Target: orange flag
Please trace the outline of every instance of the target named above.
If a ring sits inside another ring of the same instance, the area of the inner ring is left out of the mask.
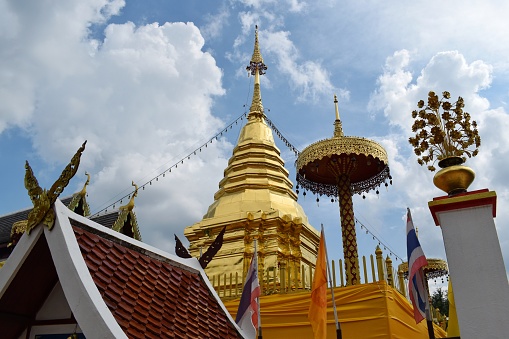
[[[313,328],[314,336],[315,339],[321,339],[326,338],[327,318],[327,294],[326,259],[324,234],[322,229],[321,234],[319,247],[312,287],[311,301],[309,310],[308,317]]]

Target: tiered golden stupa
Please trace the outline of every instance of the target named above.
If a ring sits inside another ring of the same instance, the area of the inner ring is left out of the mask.
[[[265,122],[260,87],[260,75],[265,74],[266,67],[260,52],[258,42],[258,30],[256,30],[254,52],[247,70],[254,78],[254,89],[252,101],[246,124],[243,128],[224,173],[224,177],[219,184],[219,189],[214,196],[214,201],[201,221],[186,228],[184,233],[190,243],[189,252],[197,258],[201,249],[205,250],[226,225],[223,246],[205,270],[210,278],[227,273],[237,277],[237,283],[241,286],[254,250],[254,239],[257,239],[260,278],[269,279],[276,287],[282,277],[289,287],[302,285],[301,265],[314,268],[319,240],[319,232],[308,223],[307,217],[297,201],[297,195],[293,192],[288,170],[284,168],[284,162],[280,156],[280,150],[276,147],[271,129]]]

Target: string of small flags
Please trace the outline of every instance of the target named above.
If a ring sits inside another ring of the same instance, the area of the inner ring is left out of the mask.
[[[153,182],[158,182],[160,178],[164,178],[167,174],[172,172],[172,170],[177,169],[178,165],[182,165],[186,160],[190,160],[192,156],[196,156],[200,152],[215,140],[219,140],[219,137],[233,128],[233,125],[237,125],[239,121],[241,121],[247,116],[247,112],[245,112],[229,124],[223,129],[204,143],[179,160],[174,164],[149,180],[139,187],[139,189],[143,190],[147,187],[152,185]],[[92,215],[91,217],[99,216],[102,212],[106,213],[109,208],[115,208],[118,203],[122,204],[124,199],[129,199],[134,192],[134,190],[120,198]]]
[[[355,217],[355,222],[360,225],[360,230],[365,230],[366,234],[368,234],[372,236],[373,240],[377,241],[379,246],[384,248],[385,251],[389,250],[390,256],[394,256],[397,261],[398,259],[402,262],[406,261],[403,259],[398,255],[387,245],[382,241],[367,228],[369,227],[366,226],[360,221]]]
[[[269,126],[276,134],[280,140],[284,142],[287,147],[294,153],[296,157],[299,155],[300,151],[289,142],[282,134],[277,128],[271,120],[264,114],[264,118]]]

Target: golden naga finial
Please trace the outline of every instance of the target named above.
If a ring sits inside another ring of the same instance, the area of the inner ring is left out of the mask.
[[[60,176],[51,187],[49,190],[42,189],[39,185],[27,160],[25,166],[26,170],[25,177],[25,186],[34,206],[32,210],[28,213],[28,222],[26,227],[26,231],[29,235],[32,229],[42,222],[51,230],[54,224],[55,218],[54,211],[50,208],[68,184],[70,180],[75,174],[79,166],[81,155],[85,148],[86,140],[75,154]]]
[[[24,180],[25,186],[28,192],[28,194],[34,206],[43,192],[42,188],[40,187],[36,178],[27,160],[25,166],[26,171]]]
[[[336,94],[334,94],[334,98],[335,110],[336,118],[334,124],[335,127],[334,132],[334,137],[343,137],[344,135],[342,128],[342,125],[339,114],[338,101]]]
[[[255,35],[255,44],[253,54],[249,66],[246,67],[247,73],[255,76],[253,97],[252,102],[250,109],[250,114],[253,113],[263,114],[263,107],[261,98],[260,81],[259,76],[264,74],[268,67],[263,63],[263,59],[260,52],[259,48],[258,39],[258,27],[256,24]]]
[[[78,194],[79,195],[83,197],[86,195],[86,188],[88,185],[90,181],[90,174],[87,172],[85,172],[85,174],[87,177],[87,179],[82,189]]]
[[[132,186],[136,187],[135,188],[130,200],[126,205],[122,206],[119,207],[119,210],[125,210],[132,211],[134,207],[134,200],[138,193],[138,186],[132,180]]]
[[[14,222],[12,225],[10,236],[10,243],[6,246],[10,248],[15,247],[21,237],[26,231],[28,220],[19,220],[21,221]]]

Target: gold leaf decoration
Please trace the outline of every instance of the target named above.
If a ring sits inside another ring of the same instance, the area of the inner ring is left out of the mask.
[[[452,157],[460,157],[465,161],[467,157],[475,157],[481,144],[481,139],[478,133],[476,121],[471,121],[471,117],[469,113],[463,111],[464,106],[464,99],[459,96],[457,101],[452,103],[449,101],[450,97],[450,92],[443,91],[441,100],[432,90],[428,94],[428,100],[427,104],[422,100],[418,101],[417,106],[420,109],[412,111],[412,116],[415,120],[412,126],[412,131],[416,134],[408,139],[409,143],[414,147],[414,152],[418,156],[417,160],[420,165],[431,164],[427,166],[430,171],[435,171],[434,163],[441,160]]]

